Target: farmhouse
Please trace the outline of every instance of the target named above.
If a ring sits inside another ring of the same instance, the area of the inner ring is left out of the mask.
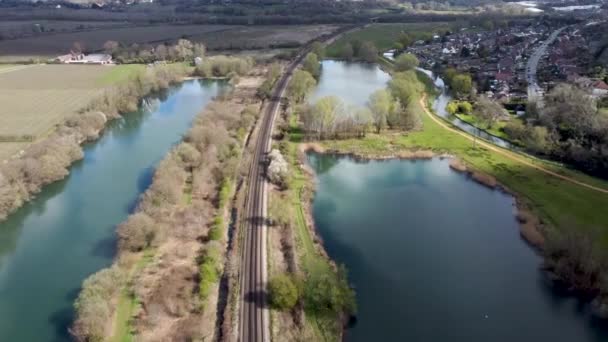
[[[91,54],[87,55],[80,53],[70,53],[70,54],[59,56],[55,59],[57,62],[65,64],[96,64],[100,65],[113,64],[112,56],[107,54]]]

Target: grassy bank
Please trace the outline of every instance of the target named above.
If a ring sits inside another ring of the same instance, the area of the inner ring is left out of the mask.
[[[477,128],[490,134],[505,140],[509,140],[509,136],[504,132],[503,128],[506,126],[507,122],[503,121],[499,121],[490,127],[486,127],[484,124],[479,122],[479,121],[474,115],[457,113],[455,116],[461,120]],[[516,118],[512,120],[517,120]]]
[[[593,227],[601,228],[602,244],[608,246],[608,213],[598,209],[608,206],[608,195],[550,176],[543,172],[480,146],[474,146],[473,142],[460,135],[445,129],[425,114],[419,98],[424,94],[420,91],[418,99],[412,102],[411,109],[416,111],[423,121],[423,128],[418,131],[406,134],[399,133],[369,134],[363,139],[324,141],[323,145],[327,148],[369,156],[390,155],[402,150],[428,149],[441,153],[453,154],[475,169],[493,176],[502,184],[519,195],[543,220],[560,229],[589,229]],[[523,155],[516,155],[531,163],[589,184],[608,189],[608,183],[563,167],[557,164],[539,160]]]
[[[272,189],[269,206],[269,216],[275,223],[272,228],[275,232],[270,233],[270,245],[282,252],[270,251],[272,258],[269,269],[271,278],[286,273],[297,279],[300,294],[299,305],[292,311],[272,311],[273,337],[278,340],[291,340],[299,337],[304,340],[325,341],[340,341],[342,334],[342,324],[341,313],[333,309],[319,308],[309,296],[311,285],[321,279],[329,279],[338,292],[343,280],[341,273],[325,252],[320,238],[315,233],[311,205],[314,193],[313,176],[302,169],[303,155],[298,146],[302,138],[295,113],[288,114],[288,123],[284,126],[285,138],[275,145],[281,152],[288,164],[288,183],[285,189]],[[333,291],[327,298],[340,295]]]

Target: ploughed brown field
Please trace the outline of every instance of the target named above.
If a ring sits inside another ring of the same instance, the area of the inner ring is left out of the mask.
[[[105,41],[114,40],[127,45],[135,43],[142,44],[157,44],[163,42],[170,42],[184,37],[196,42],[202,42],[210,49],[255,49],[279,46],[292,46],[304,43],[318,36],[335,30],[337,26],[327,25],[254,26],[210,25],[162,25],[149,26],[96,28],[84,31],[63,33],[44,33],[34,36],[16,39],[0,40],[0,62],[27,60],[31,58],[48,58],[67,53],[75,42],[79,42],[87,50],[94,51],[101,50]]]

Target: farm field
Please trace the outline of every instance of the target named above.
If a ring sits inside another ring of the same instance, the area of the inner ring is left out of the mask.
[[[95,66],[73,65],[35,65],[4,73],[0,70],[0,118],[0,160],[5,160],[26,146],[29,139],[37,139],[49,132],[54,126],[68,116],[76,113],[91,102],[95,97],[100,95],[108,85],[127,79],[137,68],[130,66]]]
[[[80,42],[86,50],[94,51],[102,49],[105,42],[109,40],[115,40],[128,45],[135,43],[155,43],[177,39],[184,36],[199,35],[210,32],[232,28],[234,26],[210,25],[159,25],[157,26],[145,26],[102,29],[83,32],[60,33],[52,35],[31,37],[19,39],[0,41],[0,61],[22,60],[33,57],[47,58],[62,54],[68,53],[74,42]]]
[[[344,35],[333,43],[327,47],[327,54],[334,57],[338,56],[345,44],[354,40],[365,41],[371,41],[375,44],[379,51],[389,50],[398,39],[401,32],[406,32],[411,35],[416,39],[420,39],[422,35],[427,35],[452,29],[452,26],[456,23],[438,22],[427,22],[425,23],[401,23],[379,24],[371,24],[360,30],[348,33]]]
[[[154,44],[178,39],[184,37],[193,41],[205,43],[211,49],[256,49],[284,45],[302,44],[322,34],[333,31],[337,26],[330,25],[282,26],[242,26],[220,25],[158,25],[154,26],[146,26],[111,28],[104,28],[80,32],[61,33],[55,34],[0,41],[0,62],[23,61],[36,58],[45,59],[51,58],[68,52],[75,42],[80,42],[86,50],[93,51],[102,49],[104,43],[109,40],[115,40],[127,45],[135,43],[141,44],[145,43]]]
[[[49,35],[68,32],[92,30],[101,28],[120,27],[131,25],[125,21],[84,21],[50,20],[7,20],[5,21],[0,21],[0,35],[5,39],[23,38],[28,36],[41,35]]]
[[[291,25],[289,26],[243,26],[235,27],[229,30],[212,32],[208,34],[189,37],[194,41],[203,42],[210,49],[216,50],[243,49],[254,49],[269,48],[293,45],[292,47],[305,43],[321,35],[333,32],[339,26],[331,25]]]

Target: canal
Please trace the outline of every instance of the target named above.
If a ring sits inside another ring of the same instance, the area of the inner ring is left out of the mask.
[[[111,264],[116,246],[115,227],[126,218],[136,205],[138,197],[149,185],[156,165],[175,143],[186,133],[194,118],[224,87],[223,83],[212,81],[188,81],[172,88],[160,95],[147,98],[139,111],[127,114],[122,118],[111,122],[99,140],[84,147],[84,159],[73,165],[67,178],[48,186],[33,200],[0,224],[0,341],[69,341],[68,328],[73,319],[73,303],[85,278],[98,270]]]
[[[539,271],[540,257],[520,238],[513,197],[502,192],[489,189],[450,169],[447,160],[407,161],[399,160],[363,162],[332,155],[309,154],[309,163],[317,173],[316,192],[313,204],[314,221],[330,256],[339,263],[344,263],[349,271],[349,279],[357,291],[358,313],[356,323],[346,333],[346,341],[513,341],[596,342],[608,340],[607,322],[593,318],[589,305],[554,288]],[[324,74],[338,62],[324,63],[320,84],[334,82]],[[339,93],[323,93],[316,96],[337,95],[350,102],[350,92],[346,90]],[[365,82],[345,74],[345,78],[336,82]],[[352,63],[348,67],[353,70],[357,65]],[[363,70],[369,70],[369,65],[362,65]],[[366,97],[376,89],[370,88]],[[357,98],[365,95],[362,91]]]
[[[472,135],[477,136],[500,147],[501,147],[513,150],[520,150],[517,146],[506,140],[479,129],[455,116],[447,112],[446,107],[451,100],[452,102],[452,97],[443,79],[429,70],[421,68],[417,68],[417,70],[423,73],[428,77],[433,80],[435,86],[439,92],[434,101],[432,107],[433,111],[439,116],[444,118],[460,129]],[[394,50],[390,50],[383,53],[383,57],[394,62]]]

